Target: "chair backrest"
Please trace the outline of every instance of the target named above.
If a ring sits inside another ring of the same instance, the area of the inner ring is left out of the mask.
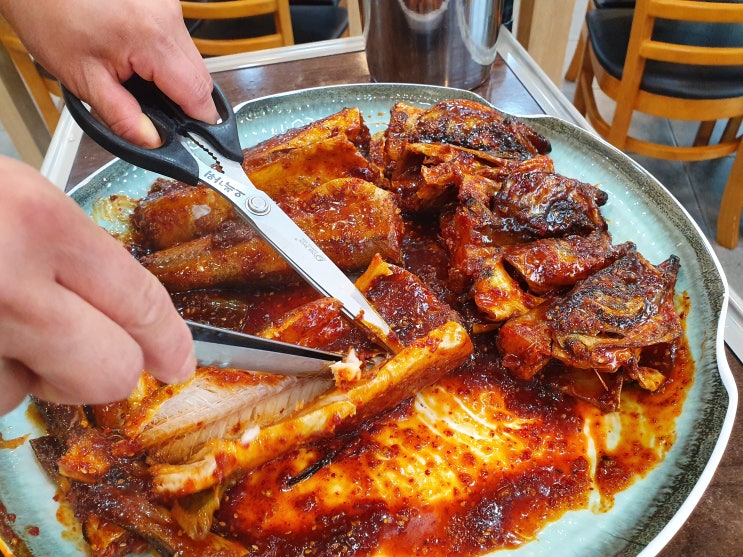
[[[17,70],[38,110],[50,134],[54,132],[60,118],[61,108],[63,104],[61,92],[58,82],[37,64],[22,43],[7,21],[0,17],[0,40]]]
[[[200,53],[206,56],[231,54],[290,45],[294,44],[293,34],[289,4],[289,0],[231,0],[215,2],[182,1],[181,3],[184,19],[199,23],[214,20],[240,20],[247,18],[273,16],[274,26],[266,34],[231,37],[199,37],[197,33],[192,33],[192,38]]]
[[[627,56],[651,59],[667,62],[710,66],[715,65],[741,65],[743,61],[743,45],[740,41],[743,37],[739,30],[734,31],[738,40],[730,42],[718,34],[721,32],[730,37],[730,33],[719,27],[714,29],[715,36],[684,37],[676,32],[677,38],[682,40],[670,42],[667,37],[656,38],[652,36],[654,23],[659,19],[702,24],[716,23],[725,25],[734,24],[743,24],[743,2],[739,1],[698,0],[637,0],[635,11],[635,16]],[[688,29],[693,32],[693,26]]]
[[[703,66],[712,67],[731,66],[730,71],[731,82],[743,83],[743,11],[743,1],[693,0],[637,0],[619,94],[621,98],[633,98],[640,87],[646,65],[652,61],[690,66]],[[680,119],[698,120],[732,118],[743,113],[743,98],[737,94],[725,95],[720,88],[715,90],[713,113],[706,116],[699,111],[705,108],[699,104],[689,107],[689,113],[676,113]],[[655,23],[665,22],[670,32],[663,33]],[[726,96],[731,97],[726,110],[719,100]],[[666,99],[658,99],[657,103],[667,103]],[[687,98],[692,99],[696,97],[690,92]],[[707,24],[717,24],[712,28]],[[708,90],[716,89],[710,85]]]

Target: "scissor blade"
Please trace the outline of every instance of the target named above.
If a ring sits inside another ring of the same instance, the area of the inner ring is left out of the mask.
[[[298,375],[330,373],[330,365],[342,359],[340,355],[261,338],[187,321],[193,338],[196,355],[199,365],[206,366],[226,367],[286,375]]]
[[[202,341],[193,341],[198,364],[202,366],[213,366],[223,368],[232,368],[276,374],[289,376],[306,375],[330,374],[330,366],[332,362],[287,354],[269,352],[264,350],[232,346]]]
[[[388,325],[351,281],[267,194],[258,189],[252,184],[239,163],[231,160],[220,160],[224,173],[219,172],[199,162],[201,180],[219,192],[232,203],[236,211],[253,226],[257,233],[267,242],[309,283],[321,294],[340,300],[346,315],[363,326],[383,344],[394,352],[399,351],[400,346]]]

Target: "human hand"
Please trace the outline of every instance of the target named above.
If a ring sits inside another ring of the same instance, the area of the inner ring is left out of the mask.
[[[73,404],[110,402],[130,395],[144,369],[165,382],[183,381],[194,372],[196,364],[190,332],[175,309],[164,287],[130,255],[120,243],[92,221],[79,206],[28,165],[0,156],[0,351],[0,414],[10,411],[30,393],[48,401]]]
[[[178,0],[119,0],[112,2],[97,0],[71,0],[48,2],[30,2],[23,0],[0,0],[0,11],[14,28],[36,60],[74,94],[91,105],[97,114],[118,136],[145,147],[157,147],[161,140],[151,121],[144,115],[135,99],[121,84],[136,73],[146,80],[152,81],[190,116],[211,123],[217,122],[218,113],[211,97],[212,80],[201,57],[187,32]]]

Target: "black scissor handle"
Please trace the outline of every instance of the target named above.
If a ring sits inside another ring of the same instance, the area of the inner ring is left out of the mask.
[[[152,149],[146,149],[123,139],[115,134],[88,111],[81,101],[68,90],[62,87],[65,103],[72,117],[89,136],[111,153],[132,164],[176,179],[195,186],[199,180],[198,164],[193,156],[180,142],[177,136],[192,132],[200,134],[219,150],[219,154],[239,162],[243,159],[237,128],[237,120],[233,110],[222,90],[214,83],[212,96],[222,121],[217,124],[208,124],[189,117],[151,82],[135,75],[123,84],[138,101],[143,111],[152,121],[161,136],[162,146]]]

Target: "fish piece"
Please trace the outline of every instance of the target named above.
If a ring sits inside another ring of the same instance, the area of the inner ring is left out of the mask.
[[[342,302],[333,298],[322,298],[307,303],[275,319],[270,325],[256,333],[259,336],[288,343],[340,353],[347,353],[353,348],[360,358],[365,360],[385,353],[374,339],[370,339],[362,327],[357,327],[342,314]]]
[[[101,519],[96,515],[92,515],[83,522],[82,526],[85,539],[90,547],[90,552],[93,557],[125,557],[131,555],[145,554],[150,548],[149,542],[118,525]]]
[[[147,541],[150,546],[161,555],[187,555],[191,557],[243,557],[249,553],[243,546],[236,542],[209,532],[200,540],[189,537],[166,508],[153,502],[147,498],[147,491],[140,485],[135,490],[124,474],[114,484],[106,482],[93,485],[74,483],[67,493],[67,497],[80,521],[90,526],[90,519],[117,525]],[[100,551],[100,557],[109,554],[104,551]]]
[[[418,108],[402,102],[396,103],[391,110],[390,122],[385,133],[381,164],[384,168],[386,175],[390,176],[394,173],[408,143],[445,143],[491,154],[498,157],[520,160],[525,160],[539,154],[547,154],[551,148],[548,140],[531,128],[511,117],[507,117],[498,111],[481,103],[460,99],[452,99],[440,102],[428,109]]]
[[[671,341],[682,335],[681,322],[674,305],[674,289],[680,265],[678,257],[672,256],[656,267],[636,251],[632,251],[608,267],[576,285],[565,298],[555,302],[545,315],[553,329],[553,355],[567,364],[579,368],[606,370],[614,370],[638,361],[635,349]]]
[[[354,107],[343,109],[335,113],[300,127],[289,129],[245,150],[243,166],[247,171],[271,162],[288,150],[295,149],[322,142],[336,136],[343,135],[357,147],[363,155],[367,154],[371,138],[369,130],[359,109]]]
[[[552,341],[550,324],[546,321],[545,316],[548,306],[546,302],[521,315],[510,318],[499,329],[497,339],[497,345],[502,355],[502,363],[512,374],[522,379],[530,380],[547,365],[552,358]]]
[[[468,182],[459,190],[468,192],[451,211],[441,216],[442,237],[451,254],[469,246],[505,246],[530,242],[540,239],[570,236],[587,236],[596,231],[606,232],[608,227],[599,209],[608,201],[608,194],[593,185],[550,172],[537,171],[512,174],[500,184],[482,176],[464,178]]]
[[[494,226],[500,230],[519,233],[532,239],[572,235],[585,235],[597,230],[607,230],[607,225],[600,211],[600,207],[604,205],[608,199],[608,194],[593,185],[557,174],[545,172],[532,172],[509,176],[492,199],[490,208],[496,220]]]
[[[56,463],[58,473],[62,476],[85,483],[93,484],[102,480],[117,463],[117,458],[112,450],[114,439],[101,428],[91,427],[76,427],[71,430],[67,440],[65,450]]]
[[[367,269],[356,281],[357,287],[390,325],[403,345],[409,344],[448,322],[463,323],[462,317],[448,304],[440,299],[420,278],[404,268],[387,262],[381,256],[376,255]]]
[[[224,221],[238,218],[231,204],[213,189],[205,186],[191,186],[182,182],[160,178],[155,181],[145,198],[141,200],[134,209],[131,219],[131,225],[137,236],[139,242],[146,248],[152,250],[160,250],[194,238],[200,237],[218,230]]]
[[[521,316],[506,321],[498,333],[498,346],[502,353],[504,366],[520,378],[529,379],[539,372],[553,357],[570,368],[612,373],[622,370],[630,379],[636,379],[644,389],[655,390],[666,379],[661,371],[640,364],[643,350],[664,343],[670,343],[682,336],[681,321],[674,304],[674,289],[680,264],[677,257],[673,256],[656,267],[634,250],[579,283],[563,297],[556,297]]]
[[[134,454],[145,451],[150,462],[177,462],[185,460],[202,448],[211,438],[239,439],[253,429],[278,420],[293,413],[332,387],[334,381],[328,376],[298,377],[207,367],[198,369],[195,375],[186,383],[177,385],[164,385],[144,401],[129,416],[121,431],[129,438],[117,448],[116,453]]]
[[[140,257],[139,262],[157,277],[171,293],[221,287],[267,286],[299,281],[299,277],[269,244],[261,239],[254,230],[244,223],[233,221],[226,221],[217,232]],[[337,261],[338,254],[327,253],[330,258]]]
[[[477,307],[490,321],[499,322],[514,316],[522,315],[543,302],[543,299],[524,290],[515,278],[505,269],[503,253],[500,248],[473,247],[465,250],[464,262],[459,268],[465,276],[476,276],[471,290],[471,294]]]
[[[439,210],[448,202],[458,197],[460,201],[472,195],[467,188],[468,182],[481,177],[492,183],[496,192],[505,178],[513,174],[537,171],[554,171],[552,159],[544,155],[537,155],[524,161],[494,156],[488,153],[441,143],[407,143],[390,179],[390,189],[396,193],[400,207],[404,211],[410,213]],[[492,196],[493,192],[482,200],[487,203]]]
[[[158,179],[145,198],[138,203],[132,215],[131,223],[139,242],[148,250],[159,250],[217,231],[224,220],[234,220],[239,218],[228,201],[208,186],[192,186],[172,180]],[[248,167],[247,174],[256,187],[269,195],[281,206],[288,197],[299,195],[332,180],[340,178],[360,178],[383,187],[387,184],[379,169],[364,157],[353,143],[343,134],[316,143],[278,152],[272,160],[262,165]]]
[[[509,115],[505,115],[497,110],[482,103],[464,99],[449,99],[440,102],[422,113],[416,118],[405,124],[408,130],[413,128],[417,136],[428,142],[439,141],[493,154],[504,158],[526,159],[538,154],[546,154],[552,150],[549,140],[528,126]]]
[[[501,248],[503,259],[513,268],[514,274],[528,286],[529,291],[539,295],[572,286],[613,262],[635,248],[634,243],[628,242],[615,246],[611,243],[611,236],[603,230],[597,230],[586,236],[572,235],[561,238],[552,238],[539,240],[525,244],[510,245]]]
[[[320,247],[342,270],[350,272],[361,270],[368,265],[375,253],[380,253],[390,261],[400,261],[403,226],[399,211],[390,193],[360,179],[348,178],[330,181],[298,198],[284,201],[284,210]],[[246,224],[230,221],[223,224],[219,232],[144,256],[139,260],[172,292],[227,286],[256,286],[288,283],[299,280],[298,276],[282,258]]]
[[[453,257],[453,271],[457,277],[467,277],[471,283],[471,294],[478,308],[492,321],[499,322],[524,313],[543,302],[545,295],[562,291],[609,265],[635,247],[631,242],[613,247],[610,235],[603,231],[596,231],[588,236],[573,235],[563,238],[550,238],[522,244],[516,244],[500,247],[487,247],[469,246],[459,250]]]
[[[401,246],[404,224],[394,198],[389,192],[361,179],[355,178],[341,178],[329,181],[314,189],[283,200],[283,208],[293,218],[306,214],[312,216],[306,231],[314,233],[318,242],[337,253],[346,253],[346,260],[355,261],[353,268],[357,270],[361,260],[366,268],[375,252],[380,254],[388,261],[401,262]]]
[[[161,495],[180,496],[207,489],[239,471],[246,472],[288,451],[316,440],[330,437],[338,432],[352,430],[364,422],[389,410],[458,366],[468,359],[473,348],[465,329],[457,323],[449,322],[416,341],[369,372],[365,377],[343,388],[335,388],[321,396],[300,412],[274,424],[261,428],[253,438],[240,441],[213,439],[189,462],[177,465],[168,464],[152,465],[149,470],[155,491]]]
[[[306,303],[319,299],[321,296],[311,285],[304,283],[293,285],[283,285],[279,287],[260,289],[213,289],[197,290],[175,293],[171,297],[177,310],[184,318],[197,322],[250,334],[255,334],[268,326],[283,315]]]
[[[381,187],[387,186],[387,181],[383,176],[380,168],[366,158],[359,147],[344,134],[339,134],[308,145],[302,145],[289,149],[276,151],[269,162],[261,164],[249,159],[245,163],[248,175],[255,185],[266,193],[280,204],[282,199],[288,196],[295,196],[319,186],[331,180],[341,178],[359,178]]]
[[[442,214],[440,220],[440,225],[442,241],[453,258],[460,257],[469,246],[497,246],[528,241],[527,237],[519,232],[501,230],[494,215],[487,205],[478,199],[470,198],[456,205],[453,209]],[[462,265],[455,263],[454,269],[458,270]]]
[[[499,158],[492,158],[477,151],[476,156],[484,161],[488,161],[495,164],[483,166],[474,174],[465,174],[459,187],[458,200],[461,204],[469,199],[476,199],[489,206],[493,197],[501,188],[503,181],[512,175],[534,172],[554,173],[554,162],[548,155],[538,155],[523,161]]]
[[[75,516],[83,526],[93,557],[119,557],[153,548],[162,555],[187,555],[197,557],[243,557],[247,552],[240,544],[209,532],[199,540],[189,537],[165,507],[151,500],[144,468],[138,459],[120,458],[115,456],[112,447],[119,437],[107,429],[92,426],[88,421],[83,407],[49,403],[38,400],[38,406],[51,434],[33,441],[32,446],[40,461],[46,463],[45,470],[56,483]],[[77,470],[83,481],[73,477],[64,477],[55,460],[66,454],[70,463],[73,454],[80,458]],[[104,459],[109,465],[106,473],[85,477],[85,466],[96,458]],[[84,448],[89,448],[94,451],[87,455]]]
[[[391,327],[396,337],[395,343],[409,343],[449,321],[462,322],[461,316],[442,300],[417,276],[404,268],[387,262],[377,253],[365,271],[355,282],[357,287]],[[310,347],[345,353],[351,348],[364,360],[384,354],[374,340],[369,337],[362,328],[355,327],[342,316],[340,301],[330,298],[324,298],[306,304],[283,316],[257,335]]]

